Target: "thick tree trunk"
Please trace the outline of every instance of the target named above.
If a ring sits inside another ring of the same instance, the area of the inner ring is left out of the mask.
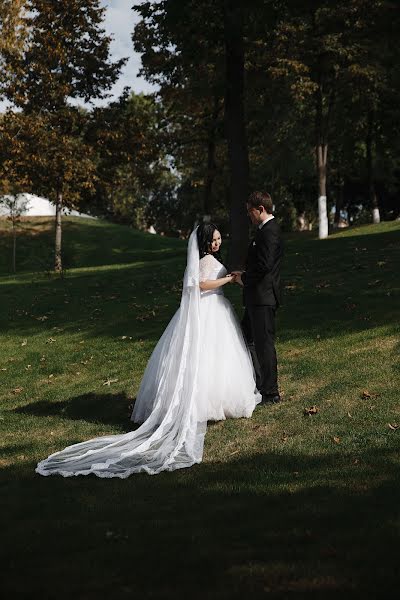
[[[372,222],[376,224],[380,223],[380,214],[374,179],[373,143],[374,121],[374,114],[372,109],[368,113],[368,121],[366,145],[367,178],[368,186],[369,203],[372,210]]]
[[[243,266],[247,249],[248,239],[248,221],[246,207],[246,201],[249,190],[249,169],[244,106],[244,53],[243,30],[243,9],[242,4],[231,0],[224,0],[224,16],[226,63],[225,120],[230,176],[230,185],[229,189],[230,203],[231,238],[229,262],[230,268],[239,268]]]
[[[55,272],[62,272],[62,200],[63,200],[61,192],[57,192],[56,205],[55,235]]]
[[[213,185],[216,174],[216,160],[215,156],[216,148],[216,132],[220,107],[219,98],[215,95],[214,100],[214,104],[210,127],[209,126],[207,145],[207,166],[206,179],[204,193],[203,213],[205,217],[209,217],[211,218],[213,206]]]

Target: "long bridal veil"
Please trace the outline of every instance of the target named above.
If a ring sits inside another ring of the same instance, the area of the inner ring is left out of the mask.
[[[176,316],[177,322],[174,328],[167,354],[163,358],[163,367],[154,398],[150,398],[154,407],[149,417],[137,430],[125,434],[99,437],[73,445],[51,455],[37,465],[36,472],[45,476],[56,474],[67,476],[94,474],[99,477],[108,478],[116,477],[125,478],[133,473],[142,472],[156,474],[164,470],[173,470],[190,466],[202,460],[204,439],[207,423],[197,421],[196,400],[199,358],[200,295],[199,282],[199,255],[196,229],[189,238],[187,260],[180,307]]]

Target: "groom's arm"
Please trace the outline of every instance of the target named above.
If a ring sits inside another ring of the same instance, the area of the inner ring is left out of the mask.
[[[256,242],[257,246],[257,250],[255,260],[246,271],[242,273],[241,279],[245,287],[251,287],[256,285],[268,274],[272,272],[274,261],[274,257],[277,255],[279,247],[279,236],[277,232],[271,229],[264,230],[266,231],[261,231],[261,234]]]

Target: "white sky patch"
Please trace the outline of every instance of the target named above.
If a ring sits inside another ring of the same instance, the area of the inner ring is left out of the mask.
[[[138,93],[142,92],[147,93],[154,91],[156,88],[138,75],[141,65],[141,59],[139,54],[135,52],[133,48],[132,35],[135,24],[139,21],[139,15],[131,8],[135,5],[141,4],[141,0],[101,0],[100,4],[107,9],[105,16],[105,29],[108,35],[112,35],[113,39],[110,47],[112,60],[117,60],[120,58],[128,57],[128,62],[123,68],[120,77],[114,86],[111,91],[113,99],[118,97],[125,86],[132,88],[134,92]]]

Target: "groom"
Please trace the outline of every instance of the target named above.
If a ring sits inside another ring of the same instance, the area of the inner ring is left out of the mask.
[[[283,252],[283,245],[279,226],[273,214],[273,205],[271,197],[268,193],[260,192],[253,192],[247,200],[247,212],[252,223],[257,226],[256,234],[249,247],[246,263],[246,270],[242,272],[235,272],[237,282],[243,286],[243,298],[245,309],[242,326],[253,360],[256,376],[256,385],[262,396],[262,402],[278,403],[281,399],[279,394],[277,378],[277,360],[275,346],[275,312],[281,302],[280,279],[280,271]]]

